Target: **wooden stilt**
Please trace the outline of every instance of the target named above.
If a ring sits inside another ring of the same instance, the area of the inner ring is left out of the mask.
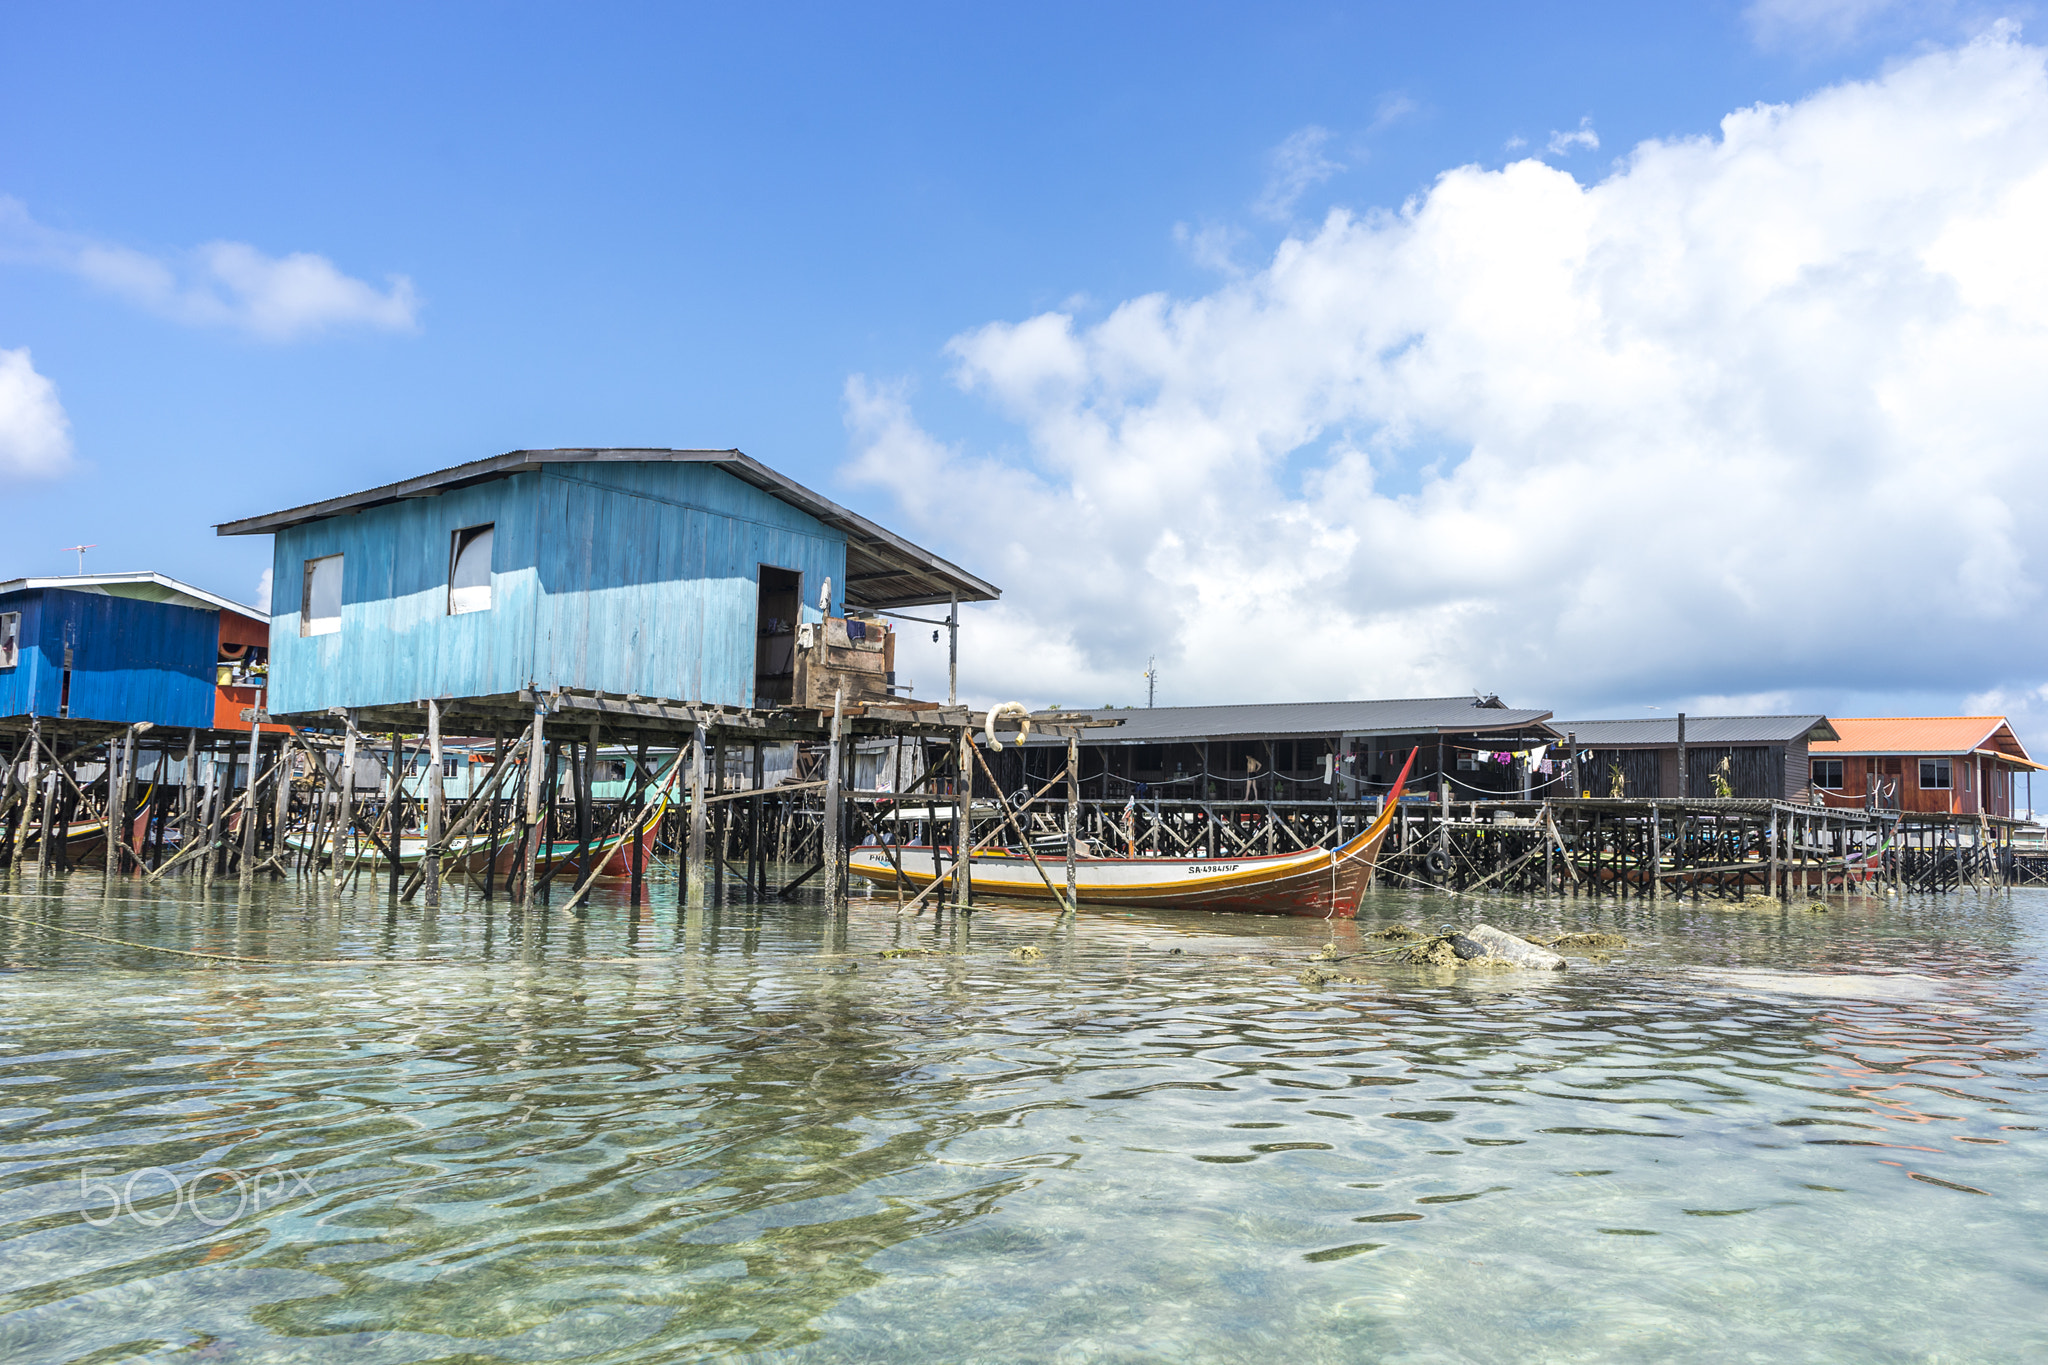
[[[119,873],[121,860],[120,842],[115,833],[124,829],[125,811],[121,745],[110,737],[107,747],[107,777],[108,787],[106,817],[108,834],[105,851],[105,873],[109,886]],[[133,732],[132,727],[127,731],[127,739],[132,743]]]
[[[835,914],[845,908],[845,857],[841,783],[842,767],[841,747],[842,731],[843,689],[835,689],[833,711],[826,758],[824,809],[823,875],[827,878],[827,906]]]
[[[258,828],[260,821],[258,798],[258,787],[260,768],[261,721],[252,721],[249,734],[247,754],[247,804],[242,816],[239,884],[245,888],[252,885],[255,871]]]
[[[956,909],[972,909],[972,869],[970,851],[972,803],[974,784],[974,771],[970,759],[973,747],[972,729],[964,726],[958,734],[956,765],[957,774],[953,842],[956,867],[953,883],[953,896]]]
[[[522,910],[531,906],[535,868],[539,853],[538,842],[541,836],[541,806],[545,761],[543,707],[536,705],[529,729],[527,753],[527,776],[519,855],[513,874],[518,880],[518,904]]]
[[[350,839],[353,811],[356,771],[357,732],[354,712],[348,712],[338,783],[338,802],[332,839],[330,859],[333,886],[338,891],[341,887],[354,851]]]
[[[1067,741],[1066,768],[1066,797],[1065,827],[1066,843],[1065,880],[1067,908],[1070,913],[1078,910],[1077,870],[1079,835],[1079,746],[1077,737],[1070,734]]]
[[[425,840],[422,861],[425,902],[428,908],[439,908],[442,856],[440,849],[444,823],[445,787],[439,702],[433,699],[427,699],[427,739],[429,771]]]

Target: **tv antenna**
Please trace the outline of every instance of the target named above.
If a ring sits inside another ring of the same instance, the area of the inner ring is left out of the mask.
[[[70,547],[61,547],[65,552],[76,552],[78,556],[78,573],[83,576],[83,558],[84,552],[90,549],[97,548],[96,544],[82,544]]]
[[[1148,710],[1154,706],[1156,697],[1156,684],[1158,675],[1156,668],[1156,656],[1152,656],[1148,661],[1148,667],[1144,674],[1148,686],[1147,697],[1147,704]]]

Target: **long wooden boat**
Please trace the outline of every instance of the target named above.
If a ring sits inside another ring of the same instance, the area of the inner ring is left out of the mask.
[[[1076,891],[1080,901],[1129,906],[1329,917],[1354,915],[1399,807],[1400,798],[1416,755],[1412,751],[1379,816],[1363,831],[1337,848],[1319,847],[1285,854],[1204,859],[1146,858],[1087,858],[1076,862]],[[973,855],[971,873],[975,894],[1041,901],[1058,901],[1064,894],[1064,857],[1038,860],[1055,888],[1050,890],[1027,856],[1000,852]],[[864,845],[850,854],[851,873],[883,886],[925,887],[953,863],[950,849],[911,845]]]

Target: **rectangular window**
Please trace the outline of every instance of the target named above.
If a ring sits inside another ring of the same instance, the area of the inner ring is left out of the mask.
[[[21,612],[0,613],[0,669],[15,668],[19,661]]]
[[[1812,760],[1812,783],[1815,787],[1830,790],[1840,790],[1843,784],[1843,764],[1841,760]]]
[[[455,531],[452,536],[447,614],[453,615],[488,610],[491,606],[493,525],[488,524]]]
[[[1951,764],[1949,759],[1921,759],[1919,765],[1920,772],[1919,785],[1921,789],[1946,789],[1952,786]]]
[[[314,636],[340,632],[341,624],[344,556],[338,554],[305,561],[300,630],[301,636]]]
[[[442,760],[443,779],[455,779],[459,774],[460,759],[456,757],[444,756]]]

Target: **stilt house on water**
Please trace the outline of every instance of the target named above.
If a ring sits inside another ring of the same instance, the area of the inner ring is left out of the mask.
[[[1551,727],[1570,738],[1576,755],[1580,793],[1561,791],[1552,794],[1641,799],[1711,798],[1717,796],[1809,802],[1809,747],[1839,737],[1828,719],[1822,716],[1678,717],[1664,719],[1555,721]]]
[[[1082,792],[1091,799],[1123,799],[1128,796],[1237,801],[1320,801],[1373,799],[1388,790],[1412,750],[1420,750],[1407,789],[1419,799],[1438,795],[1447,782],[1451,800],[1515,798],[1542,783],[1546,748],[1561,740],[1546,711],[1508,708],[1495,697],[1445,698],[1114,709],[1062,714],[1123,721],[1119,727],[1088,732],[1080,742]],[[1044,781],[1065,762],[1063,742],[1031,740],[1021,750],[1002,756],[1005,786]]]
[[[259,705],[267,683],[269,624],[262,612],[157,573],[137,572],[17,579],[0,583],[0,731],[24,735],[33,720],[44,735],[61,734],[75,744],[142,723],[167,731],[248,730],[240,712]]]
[[[848,702],[886,701],[893,693],[892,637],[875,611],[997,598],[997,588],[733,450],[560,449],[517,451],[343,497],[220,525],[221,535],[273,534],[277,593],[271,711],[301,717],[338,708],[407,707],[428,698],[498,700],[507,715],[523,706],[519,694],[571,692],[750,709],[807,703],[830,710],[834,685],[853,688]]]
[[[2039,769],[2003,716],[1840,719],[1833,723],[1840,737],[1811,746],[1812,781],[1817,802],[1837,807],[1873,804],[1882,809],[1929,814],[1945,813],[2007,817],[2015,815],[2014,777]],[[2030,798],[2017,804],[2031,810]]]

